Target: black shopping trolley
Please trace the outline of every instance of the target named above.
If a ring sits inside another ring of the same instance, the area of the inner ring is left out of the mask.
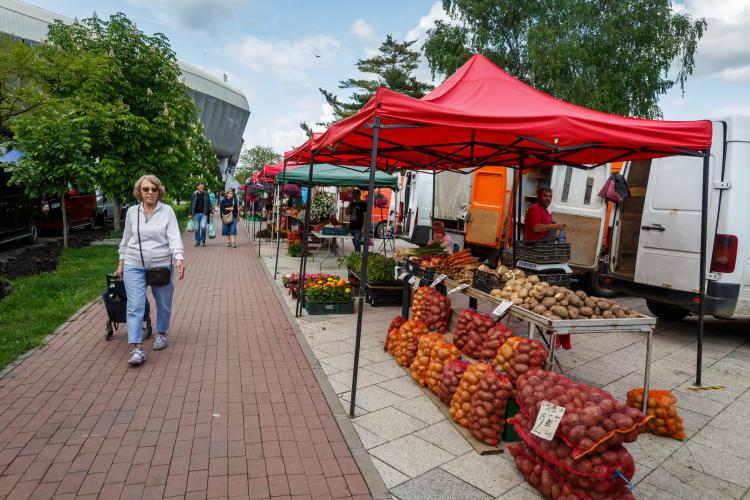
[[[108,316],[105,338],[109,340],[117,330],[119,324],[126,323],[127,305],[127,296],[123,280],[118,275],[112,274],[107,274],[107,289],[102,296]],[[143,321],[146,323],[144,329],[146,338],[150,338],[152,333],[152,326],[150,318],[150,305],[148,300],[146,300]]]

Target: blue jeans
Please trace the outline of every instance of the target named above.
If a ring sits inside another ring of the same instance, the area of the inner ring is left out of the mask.
[[[361,229],[351,229],[353,237],[353,241],[354,249],[355,252],[361,252],[361,247],[362,233]]]
[[[145,308],[147,286],[144,268],[124,265],[123,279],[127,295],[127,321],[128,343],[133,344],[143,343],[143,320]],[[170,325],[172,302],[174,287],[173,281],[174,271],[173,267],[172,278],[169,284],[161,287],[151,287],[157,306],[157,314],[156,329],[158,333],[166,333]]]
[[[202,213],[197,213],[193,215],[195,227],[194,233],[195,235],[195,243],[205,243],[206,239],[207,228],[208,216]]]

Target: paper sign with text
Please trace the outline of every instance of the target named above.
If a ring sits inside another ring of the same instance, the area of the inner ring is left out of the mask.
[[[513,302],[505,300],[504,300],[500,302],[500,304],[493,310],[492,314],[493,314],[499,317],[502,317],[508,310],[513,304]]]
[[[447,293],[450,294],[463,290],[469,287],[469,284],[463,283],[465,284],[461,284],[450,290],[449,289]]]
[[[401,280],[405,277],[406,277],[408,273],[406,272],[402,272],[398,277],[399,280]]]
[[[565,412],[565,408],[554,404],[547,401],[543,401],[534,425],[531,431],[532,434],[542,439],[549,441],[553,438],[563,416]]]
[[[430,286],[433,288],[434,288],[439,284],[445,279],[448,277],[444,274],[441,274],[437,276]]]
[[[417,290],[419,288],[421,281],[421,279],[419,278],[415,278],[415,279],[412,283],[412,288],[413,290]]]

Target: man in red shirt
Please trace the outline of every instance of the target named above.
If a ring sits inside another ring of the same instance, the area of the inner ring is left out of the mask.
[[[552,190],[548,188],[540,188],[537,197],[537,201],[529,207],[526,213],[525,220],[525,240],[550,240],[555,237],[551,230],[566,228],[564,223],[555,223],[548,209],[552,199]]]

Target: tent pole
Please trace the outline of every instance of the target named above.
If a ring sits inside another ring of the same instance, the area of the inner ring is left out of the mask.
[[[522,214],[523,203],[522,199],[523,193],[523,178],[524,160],[523,156],[520,156],[519,161],[518,177],[517,196],[515,205],[516,207],[514,219],[513,242],[513,267],[515,267],[517,261],[516,256],[516,251],[517,241],[521,239],[521,235],[520,222]]]
[[[436,172],[434,164],[432,170],[432,195],[431,210],[430,219],[431,223],[430,230],[430,240],[434,239],[434,236],[432,226],[434,222],[435,201],[436,189]]]
[[[350,409],[349,413],[352,418],[355,416],[355,411],[359,358],[361,343],[361,335],[364,307],[364,300],[366,291],[365,287],[365,283],[367,279],[367,267],[369,251],[369,241],[367,241],[362,250],[361,271],[360,275],[356,333],[351,394]],[[366,223],[365,233],[368,238],[372,227],[372,223],[371,216],[373,207],[376,165],[380,124],[380,118],[376,116],[373,122],[373,143],[371,151],[371,155],[366,213],[365,217]]]
[[[699,324],[697,344],[697,359],[696,380],[695,385],[702,386],[702,364],[705,310],[706,258],[707,260],[707,237],[708,215],[708,194],[709,172],[710,149],[706,149],[704,153],[703,164],[702,193],[701,232],[701,246],[699,274],[700,283],[699,284]]]
[[[277,277],[280,242],[280,224],[281,218],[280,214],[281,204],[281,195],[280,190],[283,185],[279,184],[278,189],[278,200],[279,208],[278,212],[279,230],[277,234],[277,242],[275,262],[274,273],[274,281]],[[282,180],[285,180],[285,176],[287,163],[286,157],[283,162],[282,176]],[[287,230],[289,234],[289,226]]]
[[[313,171],[314,163],[314,154],[311,153],[310,164],[307,187],[307,201],[306,203],[301,246],[302,253],[300,263],[299,280],[298,284],[299,288],[297,297],[296,314],[297,317],[301,316],[304,305],[304,288],[308,245],[309,233],[310,214],[312,197]]]

